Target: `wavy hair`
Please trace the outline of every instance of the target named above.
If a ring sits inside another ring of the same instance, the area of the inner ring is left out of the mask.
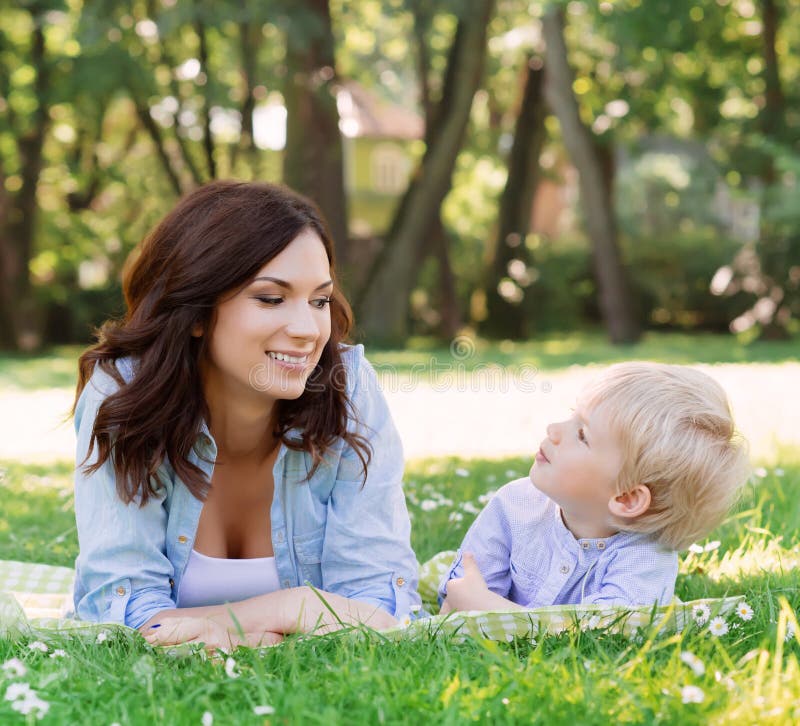
[[[335,279],[333,244],[326,225],[314,203],[285,187],[264,183],[217,181],[200,187],[181,200],[132,253],[122,279],[127,312],[121,320],[108,320],[97,332],[97,342],[79,358],[79,374],[74,409],[96,365],[114,379],[120,387],[100,404],[83,466],[91,474],[111,459],[115,471],[117,491],[123,501],[144,504],[159,485],[158,470],[166,458],[194,496],[204,500],[210,484],[202,470],[188,459],[208,412],[202,389],[200,364],[206,354],[207,336],[192,337],[192,329],[212,330],[216,307],[222,297],[243,287],[304,230],[312,229],[323,242],[335,284],[330,303],[331,334],[313,374],[314,383],[298,399],[278,401],[275,435],[288,447],[310,453],[313,464],[309,477],[317,470],[329,448],[340,438],[351,446],[361,461],[365,481],[372,451],[367,440],[347,427],[355,415],[341,380],[341,343],[347,339],[353,323],[351,310]],[[114,361],[130,356],[135,362],[133,379],[126,383]],[[300,440],[287,436],[291,428],[302,431]],[[98,454],[96,462],[86,465],[96,445]]]

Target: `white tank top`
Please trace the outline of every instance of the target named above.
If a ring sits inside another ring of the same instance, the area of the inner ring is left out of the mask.
[[[177,607],[193,607],[220,604],[239,601],[280,589],[279,577],[274,557],[242,559],[233,559],[209,557],[192,549],[182,578],[177,599]]]

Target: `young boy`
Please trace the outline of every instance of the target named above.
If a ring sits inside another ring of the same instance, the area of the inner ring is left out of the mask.
[[[648,363],[615,364],[582,391],[572,418],[549,426],[528,477],[502,486],[469,528],[455,561],[438,589],[443,610],[489,610],[521,606],[527,608],[558,604],[661,605],[672,600],[678,567],[678,551],[709,533],[725,516],[747,478],[746,444],[736,435],[729,405],[723,389],[710,377],[689,367]]]

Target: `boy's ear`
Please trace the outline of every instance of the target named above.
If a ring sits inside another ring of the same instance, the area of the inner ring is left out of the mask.
[[[648,510],[651,503],[651,493],[647,486],[640,484],[635,487],[631,490],[620,495],[613,497],[609,500],[609,509],[612,515],[625,519],[631,519],[639,516]]]

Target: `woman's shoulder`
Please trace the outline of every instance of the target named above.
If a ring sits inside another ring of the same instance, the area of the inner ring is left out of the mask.
[[[375,372],[365,355],[363,344],[346,344],[342,343],[339,347],[341,363],[344,369],[347,395],[352,398],[357,392],[370,389],[374,387]]]
[[[120,387],[119,381],[102,366],[96,363],[93,370],[82,391],[78,404],[79,408],[85,407],[89,401],[98,403],[117,391]],[[114,360],[114,365],[124,385],[130,383],[134,378],[136,367],[133,357],[124,357]]]

